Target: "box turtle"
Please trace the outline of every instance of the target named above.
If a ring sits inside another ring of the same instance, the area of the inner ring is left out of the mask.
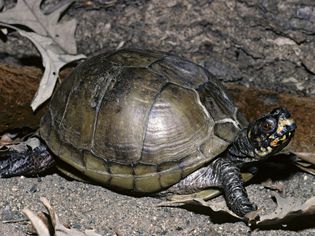
[[[90,58],[78,66],[61,84],[56,90],[51,100],[47,114],[42,119],[39,132],[41,141],[39,145],[22,152],[18,151],[2,152],[0,160],[0,177],[35,174],[45,170],[55,163],[65,163],[70,167],[61,169],[67,174],[81,178],[85,177],[99,184],[132,192],[151,193],[167,190],[178,193],[191,193],[215,186],[221,188],[230,209],[241,216],[256,209],[255,204],[251,203],[246,193],[240,173],[240,169],[243,164],[263,159],[279,151],[288,144],[294,133],[296,126],[288,111],[284,108],[278,108],[249,124],[234,104],[221,83],[206,69],[189,61],[168,53],[138,50],[122,50],[109,54],[103,54]]]

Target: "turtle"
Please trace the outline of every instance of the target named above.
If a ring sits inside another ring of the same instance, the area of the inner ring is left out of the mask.
[[[235,105],[221,82],[205,68],[186,59],[167,52],[133,49],[123,49],[110,53],[103,53],[90,58],[78,65],[68,77],[64,79],[55,91],[50,102],[48,112],[42,117],[38,134],[39,144],[24,151],[9,150],[0,154],[0,178],[21,175],[34,175],[56,165],[67,175],[80,179],[84,178],[104,186],[136,194],[150,194],[168,190],[173,193],[192,193],[215,187],[220,188],[230,209],[239,216],[243,216],[257,208],[249,199],[240,174],[243,165],[263,160],[282,150],[289,142],[294,135],[296,125],[288,110],[282,107],[276,108],[269,113],[249,123]]]

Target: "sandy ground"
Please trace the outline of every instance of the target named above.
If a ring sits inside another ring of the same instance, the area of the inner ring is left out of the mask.
[[[144,197],[138,198],[117,193],[95,185],[69,180],[57,174],[50,174],[40,178],[31,178],[19,177],[7,179],[0,179],[1,192],[0,197],[0,235],[26,235],[29,228],[26,223],[14,223],[14,221],[25,219],[20,210],[26,207],[36,211],[43,210],[43,207],[39,201],[40,197],[44,196],[48,198],[55,207],[62,222],[79,230],[92,229],[103,235],[232,235],[315,235],[315,219],[303,217],[286,226],[279,226],[275,229],[262,230],[258,229],[251,229],[242,222],[231,222],[227,219],[214,219],[206,209],[193,206],[184,208],[164,207],[156,207],[162,200],[151,197]],[[262,167],[261,174],[256,177],[255,183],[247,187],[248,193],[251,199],[267,213],[276,208],[276,204],[270,198],[272,191],[263,187],[259,182],[267,178],[265,174],[273,176],[275,181],[284,184],[283,196],[299,198],[304,201],[315,194],[315,177],[304,173],[296,172],[289,167],[280,174],[278,167]],[[7,221],[12,223],[3,223]]]

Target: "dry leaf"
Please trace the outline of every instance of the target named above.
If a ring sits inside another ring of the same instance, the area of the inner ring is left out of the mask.
[[[177,198],[177,200],[172,199],[171,201],[165,201],[157,205],[157,206],[166,207],[177,207],[187,205],[200,205],[205,207],[209,209],[210,214],[208,215],[215,215],[219,214],[227,216],[232,217],[239,220],[243,220],[245,219],[236,215],[236,214],[229,210],[227,206],[225,201],[216,202],[212,201],[205,201],[204,199],[200,198],[191,198],[187,197],[190,195],[185,195],[186,197],[182,199]],[[191,195],[189,196],[194,196],[192,195]]]
[[[296,166],[301,170],[310,174],[315,175],[315,153],[311,152],[291,152],[296,156],[291,157],[291,159],[295,165]]]
[[[313,165],[307,162],[301,161],[297,161],[299,162],[295,162],[295,164],[298,168],[307,173],[311,174],[315,176],[315,165]]]
[[[314,165],[315,165],[315,153],[309,152],[293,152],[293,154],[295,154],[298,158],[310,163]]]
[[[30,219],[32,224],[36,231],[39,236],[48,236],[50,235],[48,227],[35,213],[28,209],[24,209],[22,212]]]
[[[196,198],[188,200],[187,198],[183,201],[164,202],[159,206],[182,206],[187,204],[200,205],[207,208],[209,211],[209,215],[216,219],[219,217],[231,218],[237,221],[242,221],[246,222],[249,226],[258,228],[262,227],[280,225],[284,225],[292,221],[292,219],[300,218],[309,215],[315,215],[315,197],[309,198],[303,205],[299,199],[287,198],[282,198],[278,193],[273,193],[277,203],[277,207],[275,211],[270,214],[266,215],[261,215],[261,209],[249,213],[243,217],[239,217],[227,208],[225,201],[218,202],[210,201],[205,201],[205,200]]]
[[[50,204],[48,200],[46,198],[42,197],[40,199],[43,204],[46,208],[49,214],[50,219],[49,221],[45,221],[46,223],[37,215],[30,210],[29,209],[25,209],[22,211],[30,220],[32,224],[37,232],[39,236],[54,236],[52,235],[59,236],[100,236],[102,235],[98,234],[91,230],[87,230],[83,233],[75,229],[71,229],[67,228],[60,222],[55,210]],[[49,231],[50,227],[53,231],[51,235]],[[47,225],[48,222],[51,222],[51,225]]]
[[[52,94],[59,75],[59,72],[62,67],[71,62],[79,60],[85,58],[83,54],[75,55],[63,54],[53,40],[47,37],[41,36],[35,33],[18,30],[21,35],[28,38],[36,47],[40,53],[42,57],[42,62],[45,69],[43,76],[40,83],[39,88],[31,104],[32,109],[35,110],[43,103],[50,98]]]
[[[284,188],[284,184],[280,182],[274,182],[270,179],[267,180],[263,182],[262,181],[262,185],[266,188],[273,190],[276,190],[280,192],[283,192]]]
[[[60,48],[51,38],[39,35],[35,33],[31,32],[27,32],[6,24],[0,23],[0,25],[16,30],[18,33],[27,38],[32,42],[40,53],[42,57],[42,62],[45,70],[40,83],[39,88],[36,93],[31,105],[34,112],[39,106],[50,98],[52,94],[59,75],[59,72],[62,67],[71,62],[86,58],[84,54],[74,55],[66,54]]]
[[[292,220],[299,217],[301,218],[308,215],[315,215],[315,197],[313,197],[309,199],[303,203],[298,199],[290,198],[284,198],[280,196],[281,195],[275,193],[274,196],[276,200],[277,204],[277,209],[273,212],[271,214],[265,215],[260,216],[260,220],[256,222],[257,227],[258,226],[267,226],[279,224],[285,224],[290,220]]]
[[[18,0],[18,1],[15,7],[4,12],[0,13],[0,21],[8,24],[17,25],[22,25],[26,26],[31,29],[35,32],[43,36],[49,37],[65,52],[63,53],[75,54],[77,53],[76,44],[74,36],[76,25],[77,24],[75,19],[60,23],[59,21],[61,16],[64,12],[75,0],[64,1],[64,4],[57,9],[53,12],[48,15],[43,14],[40,7],[42,1],[38,0]]]
[[[74,19],[66,22],[60,23],[59,22],[61,15],[74,1],[73,0],[65,1],[54,11],[48,15],[45,15],[41,12],[40,7],[41,1],[37,0],[20,0],[13,9],[10,9],[0,14],[0,20],[6,23],[0,23],[0,26],[13,29],[23,36],[28,38],[35,46],[40,53],[42,58],[43,64],[45,68],[44,74],[41,80],[39,88],[32,102],[31,106],[34,111],[43,103],[51,97],[59,74],[59,70],[65,65],[74,61],[85,58],[83,54],[77,55],[72,55],[76,53],[76,44],[74,34],[76,26],[76,22]],[[35,32],[28,32],[11,25],[9,24],[14,24],[27,26]]]

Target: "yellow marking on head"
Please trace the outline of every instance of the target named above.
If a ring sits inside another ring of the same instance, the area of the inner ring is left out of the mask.
[[[282,135],[284,136],[277,138],[270,142],[270,146],[274,147],[278,146],[280,141],[284,141],[287,140],[287,136],[286,135]]]
[[[255,149],[255,152],[258,156],[263,157],[264,157],[271,153],[272,149],[271,147],[267,147],[267,148],[262,147],[259,149]]]
[[[284,135],[280,138],[279,137],[279,141],[283,141],[287,139],[287,137],[288,136]]]
[[[279,138],[275,139],[270,143],[270,146],[274,147],[278,146],[278,144]]]
[[[278,122],[277,133],[280,134],[285,126],[291,126],[295,123],[293,119],[281,118],[280,118]]]
[[[278,126],[276,131],[277,132],[273,134],[268,138],[270,139],[274,139],[270,144],[270,146],[275,147],[279,145],[279,141],[284,141],[289,137],[291,136],[291,132],[288,133],[288,136],[286,135],[281,136],[283,137],[275,138],[276,133],[278,135],[280,135],[281,134],[285,126],[290,126],[294,124],[294,120],[292,119],[280,118],[278,122]]]
[[[261,142],[263,141],[263,137],[259,137],[255,139],[257,140],[256,141],[260,143]]]

